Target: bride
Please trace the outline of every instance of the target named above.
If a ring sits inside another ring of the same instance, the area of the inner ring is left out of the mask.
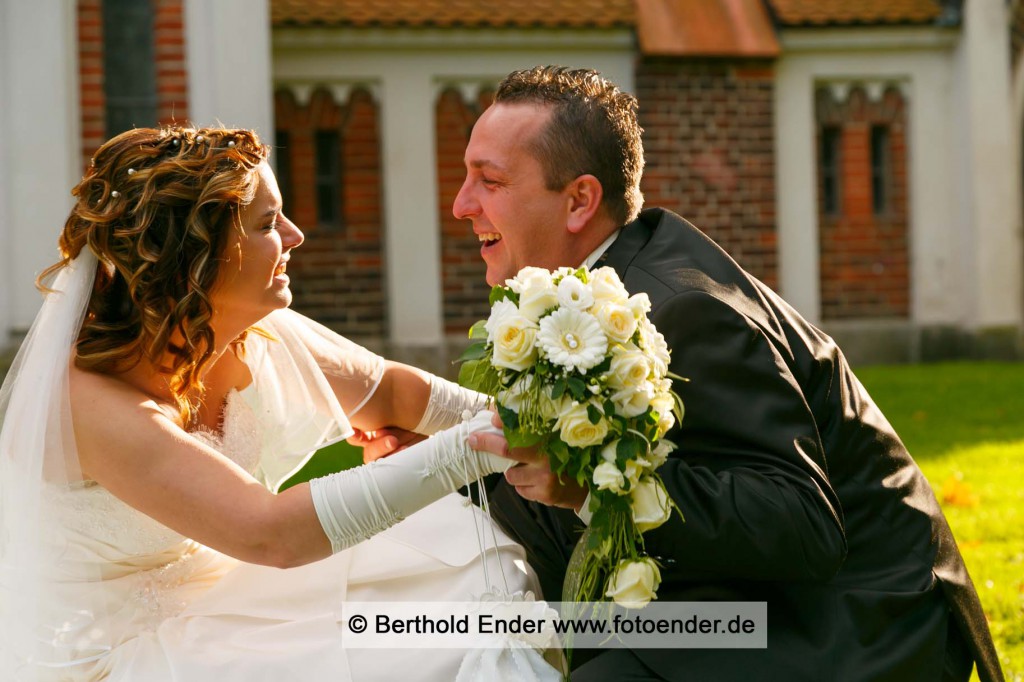
[[[486,591],[483,575],[504,575],[509,592],[535,589],[521,549],[453,491],[487,473],[504,471],[512,462],[466,446],[469,431],[489,428],[489,412],[461,423],[463,411],[480,412],[483,398],[409,366],[388,362],[292,311],[286,264],[304,236],[282,211],[280,193],[267,161],[268,150],[249,130],[172,128],[131,130],[104,144],[73,194],[77,200],[60,237],[62,259],[39,277],[47,298],[0,394],[0,678],[6,680],[273,680],[456,679],[476,676],[457,650],[393,651],[386,656],[342,647],[341,616],[344,601],[469,601]],[[278,488],[317,448],[364,431],[391,425],[434,436],[392,457],[278,492]],[[555,671],[536,656],[517,660],[519,679],[551,679]],[[485,527],[494,547],[482,554],[476,534]]]

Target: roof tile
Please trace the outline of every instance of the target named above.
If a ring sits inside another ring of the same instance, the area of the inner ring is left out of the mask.
[[[671,56],[732,57],[776,57],[780,49],[772,24],[762,0],[637,0],[637,30],[641,51],[648,55]]]
[[[429,27],[508,27],[591,28],[632,27],[635,22],[634,0],[271,0],[271,19],[274,26]]]
[[[787,26],[839,25],[918,24],[934,23],[943,13],[939,0],[767,0],[772,6],[780,24]]]

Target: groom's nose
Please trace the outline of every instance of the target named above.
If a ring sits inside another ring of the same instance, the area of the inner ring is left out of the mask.
[[[459,219],[468,219],[479,213],[479,206],[472,194],[471,179],[468,174],[467,177],[460,189],[453,203],[453,215]]]

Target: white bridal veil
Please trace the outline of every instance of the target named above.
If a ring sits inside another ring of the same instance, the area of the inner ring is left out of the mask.
[[[20,349],[0,392],[0,678],[7,680],[36,679],[36,668],[56,670],[102,656],[112,645],[96,625],[104,619],[106,608],[100,593],[89,590],[79,590],[69,610],[67,585],[100,584],[101,567],[74,553],[72,540],[57,521],[64,492],[81,483],[81,474],[72,429],[68,391],[68,371],[71,353],[85,314],[98,262],[87,248],[79,256],[55,275],[40,311]]]

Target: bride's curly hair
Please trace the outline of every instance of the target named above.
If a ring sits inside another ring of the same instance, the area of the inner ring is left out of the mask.
[[[164,372],[183,421],[188,422],[194,414],[195,400],[188,396],[202,391],[201,376],[215,349],[210,294],[218,277],[219,263],[231,225],[239,226],[239,208],[252,202],[259,182],[257,167],[268,158],[269,150],[252,131],[238,129],[170,127],[133,129],[111,139],[98,150],[83,180],[71,192],[77,199],[58,241],[63,258],[40,275],[36,284],[45,291],[44,281],[88,247],[99,260],[94,288],[76,347],[76,367],[110,374],[129,369],[145,357]]]

